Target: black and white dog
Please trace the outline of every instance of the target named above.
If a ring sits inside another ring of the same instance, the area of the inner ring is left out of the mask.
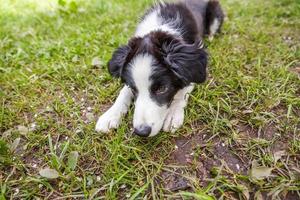
[[[208,56],[203,46],[202,39],[205,34],[211,37],[219,31],[223,23],[224,15],[219,2],[215,0],[183,0],[175,3],[159,3],[148,10],[137,27],[134,37],[129,40],[128,44],[120,47],[114,52],[112,58],[108,64],[108,69],[111,75],[120,78],[125,84],[112,107],[99,118],[96,127],[96,131],[106,132],[119,126],[122,116],[128,111],[129,107],[133,100],[135,101],[135,106],[133,119],[134,133],[142,137],[155,136],[162,129],[167,132],[173,132],[179,128],[183,123],[184,119],[184,109],[187,104],[188,95],[193,89],[195,83],[201,83],[205,81]]]

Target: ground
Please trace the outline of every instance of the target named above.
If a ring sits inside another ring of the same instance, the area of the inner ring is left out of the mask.
[[[115,48],[125,43],[132,34],[141,14],[153,2],[149,0],[100,0],[76,1],[0,0],[0,140],[0,199],[179,199],[282,199],[293,200],[300,199],[300,19],[300,2],[293,0],[221,0],[227,16],[222,33],[212,41],[206,41],[210,57],[208,82],[196,87],[189,101],[184,126],[174,134],[162,133],[152,139],[142,139],[131,135],[132,110],[124,120],[120,128],[107,134],[96,133],[94,129],[96,118],[112,104],[121,86],[120,81],[111,79],[105,66]]]

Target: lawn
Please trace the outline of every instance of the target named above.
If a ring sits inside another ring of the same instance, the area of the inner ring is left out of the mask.
[[[0,200],[9,199],[199,199],[278,199],[295,200],[300,199],[300,14],[300,2],[296,0],[221,0],[227,17],[222,33],[211,42],[206,41],[210,55],[209,77],[205,84],[197,86],[191,96],[186,112],[185,125],[174,134],[162,133],[153,138],[142,139],[132,135],[132,109],[122,123],[120,128],[105,135],[94,131],[96,118],[111,106],[121,87],[120,81],[111,78],[105,66],[115,48],[127,42],[144,10],[151,4],[153,0],[90,0],[86,1],[14,0],[0,0],[0,179]]]

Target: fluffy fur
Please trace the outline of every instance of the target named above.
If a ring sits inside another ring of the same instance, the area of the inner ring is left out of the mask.
[[[125,85],[121,91],[114,105],[99,118],[96,127],[96,131],[107,132],[111,129],[117,128],[120,123],[122,115],[126,114],[133,99],[135,100],[135,105],[133,121],[134,133],[140,136],[146,137],[156,135],[161,130],[173,132],[183,124],[184,116],[184,109],[187,104],[188,95],[192,90],[195,83],[204,83],[206,76],[206,71],[208,59],[208,55],[203,47],[202,39],[205,34],[211,36],[219,32],[223,21],[224,15],[218,1],[192,0],[186,0],[175,3],[161,3],[154,6],[148,10],[137,27],[134,37],[129,40],[128,44],[120,47],[113,53],[112,58],[108,64],[108,69],[111,75],[115,77],[120,78]]]

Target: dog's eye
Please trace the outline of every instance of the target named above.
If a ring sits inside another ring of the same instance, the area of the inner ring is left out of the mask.
[[[154,93],[157,95],[161,95],[167,92],[168,91],[168,87],[166,86],[160,86],[154,90]]]

